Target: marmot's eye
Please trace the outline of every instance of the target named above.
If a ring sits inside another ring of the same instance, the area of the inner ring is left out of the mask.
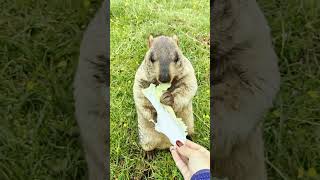
[[[153,64],[155,61],[153,57],[151,55],[150,60]]]
[[[178,52],[175,52],[175,57],[174,61],[176,64],[179,60],[180,59],[179,56]]]
[[[174,61],[176,64],[179,60],[179,57],[176,57]]]

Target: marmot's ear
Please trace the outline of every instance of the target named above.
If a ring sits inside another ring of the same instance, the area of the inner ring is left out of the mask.
[[[172,37],[176,44],[179,45],[179,41],[177,36],[176,35],[172,35],[174,36]]]
[[[152,46],[153,40],[153,36],[151,34],[148,39],[148,47],[150,48]]]

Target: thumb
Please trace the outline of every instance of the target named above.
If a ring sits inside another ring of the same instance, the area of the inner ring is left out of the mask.
[[[176,147],[176,148],[179,154],[180,154],[188,158],[192,155],[193,152],[194,154],[194,150],[185,145],[181,145],[183,146],[178,147],[180,146]]]

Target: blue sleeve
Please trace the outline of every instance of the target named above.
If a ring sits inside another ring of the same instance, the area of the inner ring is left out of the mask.
[[[211,176],[210,171],[210,169],[203,169],[196,172],[196,173],[192,175],[191,180],[210,180],[210,174]]]

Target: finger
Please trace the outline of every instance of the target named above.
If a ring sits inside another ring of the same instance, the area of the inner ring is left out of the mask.
[[[176,149],[172,148],[170,148],[170,153],[171,151],[172,156],[178,167],[178,168],[183,166],[186,165],[186,164],[178,153],[177,153]]]
[[[195,150],[197,150],[203,148],[202,146],[187,139],[185,143],[185,145],[186,145],[191,148]]]
[[[185,164],[188,164],[188,158],[187,158],[180,154],[176,152],[176,153]],[[174,146],[173,145],[170,149],[170,152],[172,150],[176,150]]]
[[[176,148],[179,154],[180,154],[186,157],[187,158],[189,158],[192,154],[194,151],[194,149],[192,149],[189,147],[185,145],[179,147],[178,145]]]
[[[190,179],[191,174],[189,169],[187,165],[181,158],[176,150],[177,149],[171,148],[170,147],[170,151],[175,162],[182,175],[184,176],[184,179]]]
[[[193,142],[188,139],[187,139],[185,143],[185,145],[186,145],[192,149],[197,150],[201,148],[201,145],[198,144]]]
[[[184,155],[182,155],[178,153],[177,153],[179,157],[183,160],[185,164],[188,164],[188,158],[183,156]]]
[[[183,156],[178,153],[177,153],[184,162],[186,164],[188,164],[188,158],[187,158]]]

